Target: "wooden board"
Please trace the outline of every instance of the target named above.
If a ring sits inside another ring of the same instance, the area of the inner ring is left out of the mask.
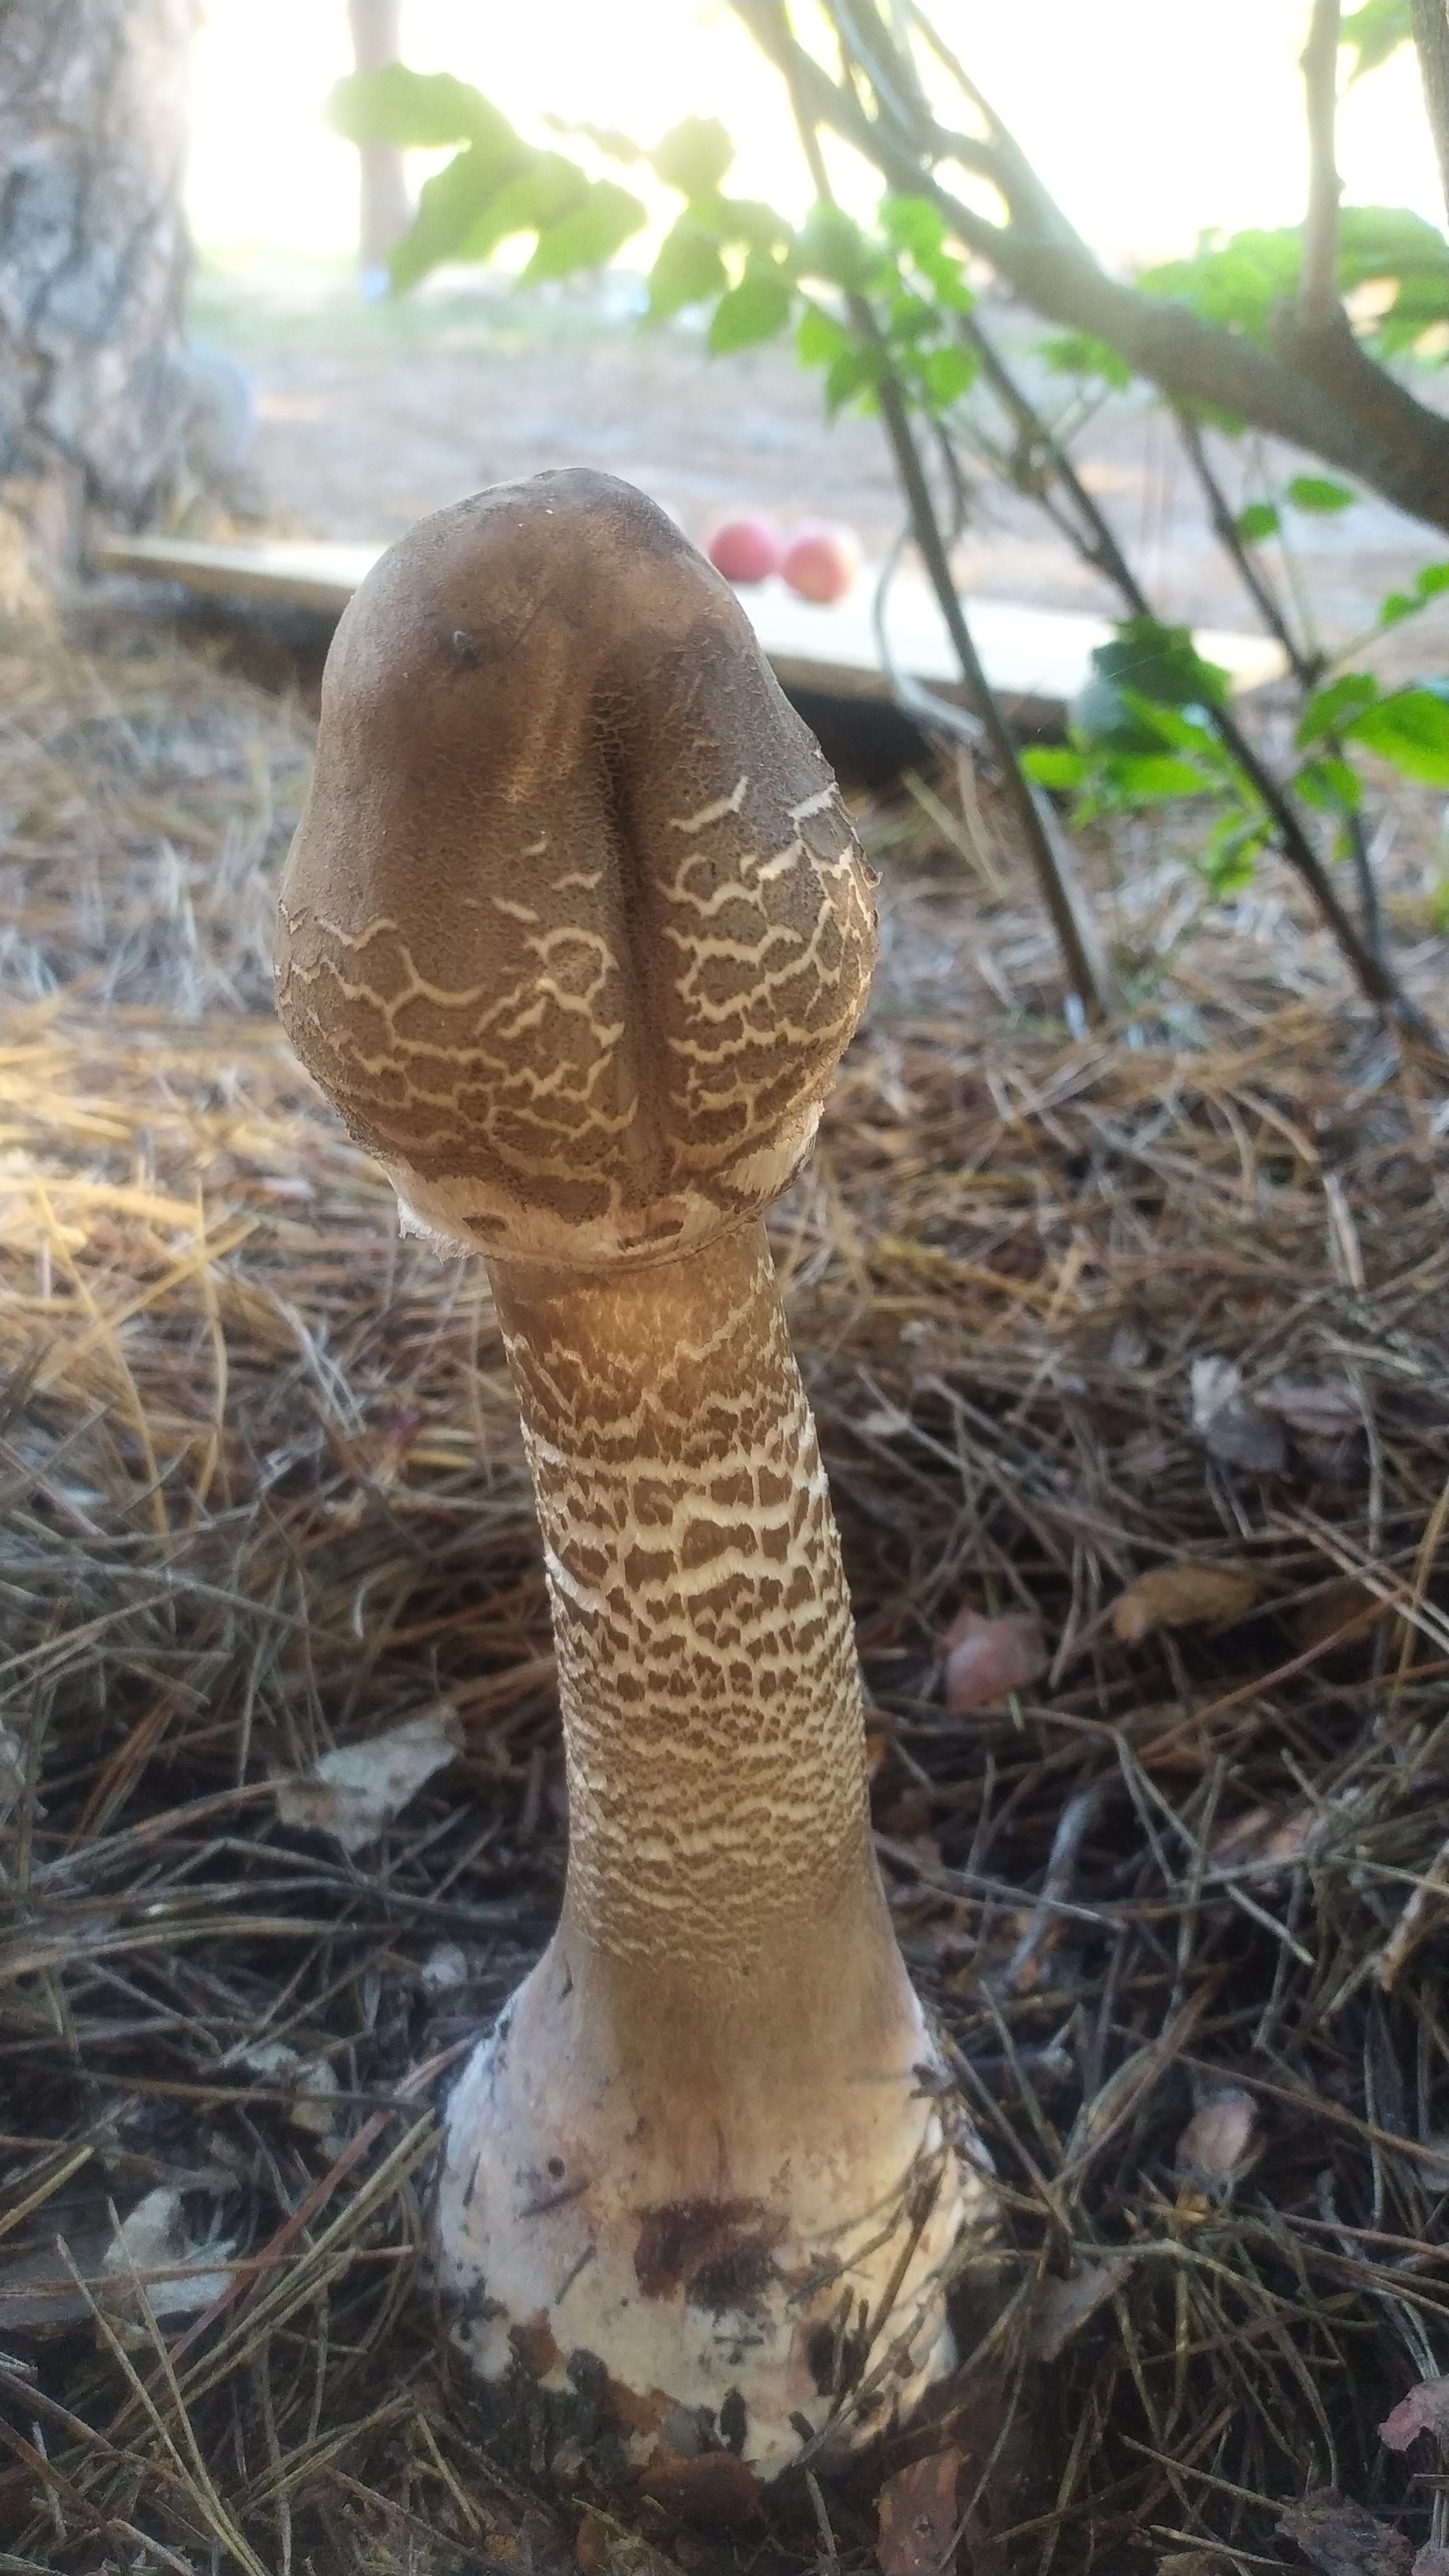
[[[236,546],[147,537],[111,536],[97,550],[101,569],[176,583],[193,592],[338,614],[385,548],[379,545],[283,540]],[[964,604],[987,676],[1011,713],[1030,730],[1060,726],[1066,708],[1090,675],[1090,651],[1111,638],[1112,626],[1102,618],[973,595]],[[738,593],[782,686],[837,697],[889,700],[891,692],[873,632],[874,573],[868,566],[845,601],[828,608],[807,603],[774,580]],[[940,611],[922,576],[903,570],[891,585],[888,622],[889,648],[897,669],[964,704],[966,696]],[[1194,638],[1204,657],[1228,670],[1234,691],[1249,689],[1280,676],[1286,663],[1272,638],[1200,629]]]

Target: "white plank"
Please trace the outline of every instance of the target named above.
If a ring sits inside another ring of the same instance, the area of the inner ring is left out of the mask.
[[[194,592],[340,613],[384,546],[280,539],[240,547],[161,538],[112,536],[97,549],[102,569],[175,582]],[[839,696],[890,697],[871,622],[875,574],[867,567],[846,599],[827,608],[803,601],[776,579],[737,594],[783,684]],[[1090,675],[1090,651],[1111,639],[1112,626],[1098,617],[974,595],[964,601],[976,646],[993,688],[1028,720],[1058,716]],[[892,657],[900,671],[963,699],[958,667],[939,608],[924,579],[903,569],[891,586],[887,627]],[[1234,691],[1248,690],[1283,674],[1282,649],[1269,637],[1200,629],[1194,638],[1204,657],[1228,670]]]

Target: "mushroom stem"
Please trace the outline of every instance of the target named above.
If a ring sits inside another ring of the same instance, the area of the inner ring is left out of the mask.
[[[602,1277],[509,1262],[489,1265],[519,1402],[546,1554],[568,1762],[570,1846],[562,1937],[601,1969],[600,2007],[614,2012],[642,1993],[657,2048],[661,2019],[680,2024],[668,2043],[731,2050],[724,2024],[746,2015],[758,2046],[771,1988],[798,1997],[800,1973],[817,1954],[839,1984],[844,1937],[889,1962],[876,2009],[890,2016],[906,1986],[870,1851],[860,1690],[850,1611],[826,1482],[761,1223],[756,1219],[683,1258]],[[707,1998],[712,2028],[702,2035],[696,2014]]]
[[[570,1797],[569,1876],[557,1935],[454,2095],[439,2221],[452,2287],[481,2293],[489,2331],[463,2330],[486,2378],[521,2356],[560,2387],[571,2354],[600,2352],[642,2457],[680,2412],[707,2408],[755,2467],[779,2468],[808,2433],[837,2422],[847,2440],[884,2421],[950,2363],[942,2278],[965,2223],[989,2211],[987,2190],[959,2157],[943,2072],[897,1949],[870,1842],[859,1668],[829,1493],[761,1222],[752,1221],[661,1265],[592,1276],[532,1263],[489,1264],[535,1485],[556,1639]]]

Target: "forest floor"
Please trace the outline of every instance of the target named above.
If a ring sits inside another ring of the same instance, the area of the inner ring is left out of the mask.
[[[934,820],[904,788],[855,800],[861,837],[882,868],[882,967],[808,1171],[774,1213],[774,1241],[837,1500],[867,1682],[877,1848],[899,1934],[997,2166],[1006,2221],[989,2276],[959,2289],[960,2366],[930,2416],[852,2478],[767,2490],[736,2530],[699,2525],[677,2493],[617,2500],[607,2422],[557,2424],[531,2399],[504,2442],[440,2330],[428,2267],[428,2185],[450,2071],[547,1938],[562,1882],[565,1804],[543,1576],[512,1397],[484,1273],[399,1242],[389,1192],[303,1076],[272,1016],[267,962],[275,887],[312,754],[301,694],[252,686],[223,645],[118,598],[2,638],[5,1378],[0,1404],[0,2572],[602,2576],[928,2568],[1217,2576],[1308,2560],[1349,2576],[1443,2576],[1438,2374],[1449,2370],[1449,1917],[1444,1814],[1449,1775],[1449,1103],[1360,1006],[1283,874],[1213,906],[1172,828],[1141,826],[1088,852],[1093,901],[1129,992],[1114,1030],[1068,1037],[1050,943],[988,786],[995,894],[967,870],[949,776]],[[1442,1006],[1448,960],[1432,799],[1376,786],[1371,814],[1399,958],[1421,1002]],[[384,1739],[370,1817],[338,1801],[335,1755]],[[983,1694],[975,1643],[1008,1626],[1017,1685]],[[477,467],[513,460],[478,428]]]

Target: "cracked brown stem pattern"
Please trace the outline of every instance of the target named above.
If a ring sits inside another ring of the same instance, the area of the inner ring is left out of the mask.
[[[681,2010],[707,1986],[720,2009],[733,1992],[759,2016],[761,1974],[782,1959],[795,1979],[816,1947],[838,1976],[844,1925],[854,1944],[865,1885],[872,1915],[882,1906],[869,1842],[860,1687],[849,1606],[823,1465],[759,1222],[669,1264],[601,1279],[494,1263],[495,1295],[520,1404],[546,1554],[568,1760],[570,1851],[563,1931],[638,1970],[653,2009]],[[755,1866],[763,1848],[772,1854],[767,1880]]]

